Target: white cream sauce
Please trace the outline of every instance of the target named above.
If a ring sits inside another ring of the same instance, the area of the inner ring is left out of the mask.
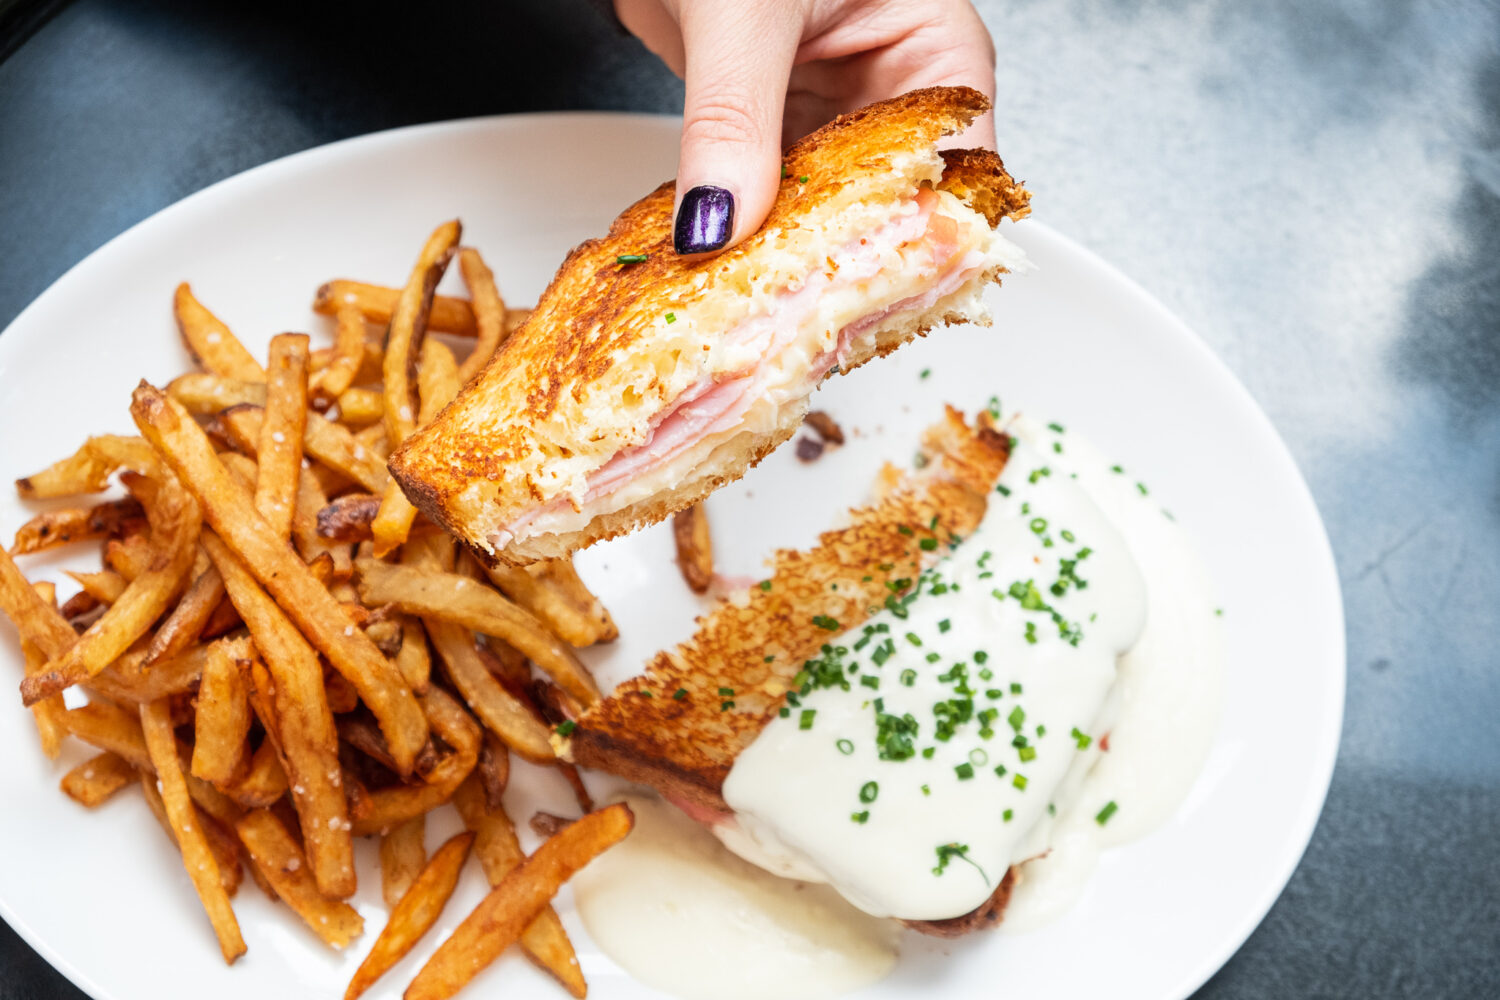
[[[655,797],[627,795],[637,823],[629,836],[578,874],[572,881],[577,907],[592,939],[629,973],[647,985],[679,997],[709,1000],[754,1000],[769,996],[810,1000],[850,992],[883,978],[896,964],[899,925],[860,913],[827,887],[785,880],[731,855],[706,829]]]
[[[1122,536],[1045,442],[1042,451],[1022,438],[979,527],[920,580],[903,615],[886,610],[830,641],[847,652],[828,673],[849,685],[814,687],[740,755],[722,790],[736,822],[716,828],[730,848],[777,871],[822,876],[854,905],[875,916],[939,920],[967,913],[985,901],[1010,865],[1046,850],[1044,821],[1066,782],[1081,783],[1109,719],[1118,658],[1137,641],[1146,617],[1146,595],[1140,572]],[[915,724],[908,757],[890,723]],[[935,705],[953,706],[946,733]]]
[[[1058,814],[1038,834],[1051,850],[1022,864],[1001,927],[1009,932],[1024,931],[1043,925],[1066,911],[1084,891],[1101,849],[1137,839],[1170,820],[1198,776],[1216,735],[1222,700],[1224,652],[1214,590],[1188,536],[1125,469],[1120,471],[1073,432],[1058,433],[1019,419],[1009,429],[1018,436],[1049,452],[1054,442],[1065,448],[1057,463],[1065,465],[1125,537],[1147,584],[1146,630],[1119,662],[1117,685],[1111,696],[1108,753],[1094,753],[1086,772],[1076,776],[1076,791],[1058,796]],[[1110,801],[1119,807],[1105,825],[1095,819]]]

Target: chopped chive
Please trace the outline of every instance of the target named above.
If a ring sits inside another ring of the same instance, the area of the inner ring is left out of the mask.
[[[1013,778],[1012,785],[1018,790],[1024,791],[1028,783],[1028,779],[1023,775],[1017,773]]]
[[[1096,816],[1096,822],[1101,826],[1105,825],[1118,809],[1116,802],[1111,800],[1104,806]]]
[[[938,542],[936,538],[926,537],[919,541],[919,548],[924,551],[935,551],[938,546]]]
[[[900,682],[904,685],[909,687],[913,686],[917,675],[915,670],[909,668],[902,671],[900,675]]]
[[[759,582],[759,588],[763,591],[770,591],[772,586],[771,581],[769,579]]]
[[[938,622],[938,628],[941,633],[945,633],[949,631],[951,627],[951,620],[947,619],[943,619]]]
[[[819,628],[829,631],[836,631],[841,627],[838,621],[826,615],[817,615],[812,618],[812,623]]]
[[[956,774],[959,780],[966,780],[971,779],[974,775],[974,769],[972,764],[966,762],[958,765],[954,768]]]
[[[851,813],[851,820],[856,823],[862,824],[866,823],[869,817],[869,810],[865,810],[859,812]]]
[[[861,802],[866,804],[873,803],[878,796],[879,787],[877,782],[873,781],[869,781],[862,786],[859,793],[859,797]]]
[[[554,731],[561,736],[569,736],[576,728],[576,723],[572,720],[564,720],[556,726]]]
[[[684,688],[679,688],[673,693],[672,697],[676,700],[682,700],[686,698],[688,694],[687,690]]]
[[[668,324],[675,323],[676,320],[675,313],[671,312],[667,312],[665,315],[665,319]]]
[[[837,740],[836,745],[837,749],[844,755],[851,755],[854,749],[854,745],[851,740],[845,738]]]
[[[645,254],[623,254],[617,256],[617,263],[623,265],[638,264],[648,260],[649,255]]]
[[[803,709],[800,714],[799,721],[799,729],[804,730],[811,730],[816,714],[816,709]]]

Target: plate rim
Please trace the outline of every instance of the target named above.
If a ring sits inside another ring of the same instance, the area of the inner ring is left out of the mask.
[[[1291,451],[1269,417],[1228,364],[1186,322],[1124,270],[1084,244],[1039,220],[1027,219],[1028,238],[1050,243],[1098,274],[1114,294],[1129,298],[1233,386],[1233,406],[1251,419],[1259,432],[1275,445],[1270,451],[1288,476],[1289,495],[1315,528],[1315,543],[1305,552],[1327,584],[1335,613],[1328,624],[1329,651],[1338,667],[1327,671],[1326,683],[1331,707],[1329,724],[1320,731],[1306,771],[1311,778],[1290,828],[1296,833],[1297,849],[1287,852],[1275,878],[1268,880],[1253,905],[1247,906],[1222,947],[1206,954],[1195,963],[1188,964],[1170,996],[1187,998],[1224,967],[1244,945],[1283,893],[1310,846],[1329,793],[1341,742],[1347,699],[1347,630],[1342,586],[1327,529],[1310,488]],[[533,122],[604,120],[653,127],[680,121],[680,116],[657,113],[603,110],[559,110],[473,116],[412,124],[351,136],[282,155],[215,181],[149,214],[90,251],[56,278],[0,331],[0,367],[12,351],[9,334],[42,307],[116,245],[165,217],[192,211],[199,203],[222,194],[221,189],[284,173],[295,173],[304,160],[319,160],[386,143],[420,141],[424,134],[520,127]],[[107,1000],[112,994],[63,955],[0,895],[0,916],[19,937],[71,983],[95,1000]]]

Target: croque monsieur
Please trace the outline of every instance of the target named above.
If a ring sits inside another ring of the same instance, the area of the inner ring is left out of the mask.
[[[409,438],[391,457],[390,470],[415,505],[486,558],[521,564],[554,557],[663,519],[738,477],[800,426],[812,392],[829,373],[848,371],[945,322],[989,322],[981,297],[986,284],[1024,265],[1024,254],[996,231],[1001,220],[1025,217],[1030,197],[989,150],[936,151],[939,138],[960,131],[990,106],[982,95],[964,87],[915,91],[841,117],[788,149],[779,194],[763,227],[738,246],[710,259],[684,260],[671,251],[673,183],[665,184],[620,215],[606,237],[584,243],[570,254],[528,320],[512,334],[488,366],[436,420]]]
[[[1117,658],[1135,643],[1145,618],[1144,585],[1123,539],[1079,485],[1065,475],[1051,476],[1043,454],[990,426],[987,413],[971,426],[952,409],[924,437],[925,466],[896,480],[874,505],[853,511],[848,526],[825,533],[812,551],[777,553],[768,578],[703,616],[692,639],[653,658],[642,673],[562,727],[553,742],[567,759],[651,786],[714,831],[730,850],[780,875],[827,883],[868,914],[901,919],[921,932],[950,937],[1000,920],[1021,862],[1047,852],[1054,815],[1066,815],[1118,711]]]

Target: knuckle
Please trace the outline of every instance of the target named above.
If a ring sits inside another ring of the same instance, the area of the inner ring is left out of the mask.
[[[689,143],[732,144],[754,145],[763,138],[764,126],[753,101],[745,95],[729,91],[721,91],[698,96],[694,103],[684,127],[684,141]]]

